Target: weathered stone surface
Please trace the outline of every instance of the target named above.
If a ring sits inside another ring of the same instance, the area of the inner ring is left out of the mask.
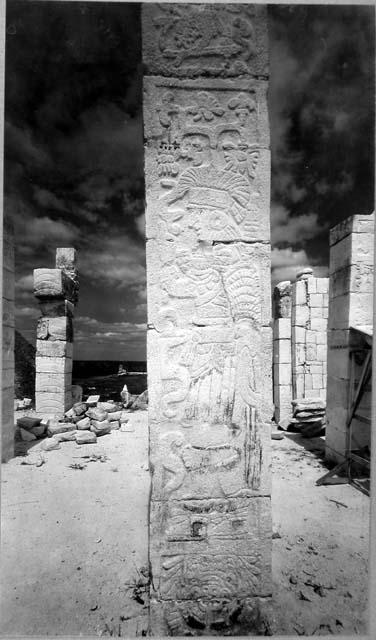
[[[96,420],[92,420],[90,430],[96,434],[97,436],[101,436],[110,433],[111,429],[110,424],[107,420],[100,421]]]
[[[87,409],[87,404],[84,402],[75,402],[72,407],[73,411],[77,416],[82,416],[80,415],[84,414]]]
[[[47,432],[49,436],[53,436],[58,434],[76,430],[76,426],[74,423],[60,422],[54,422],[51,420],[48,425],[48,427]]]
[[[269,598],[246,598],[228,597],[220,599],[216,597],[216,580],[210,581],[207,590],[208,596],[199,599],[178,601],[162,600],[151,600],[150,615],[153,622],[153,632],[156,637],[201,635],[208,636],[219,636],[230,635],[239,636],[270,635],[272,615]],[[212,590],[213,595],[209,596]]]
[[[283,281],[276,285],[273,291],[273,317],[276,319],[286,319],[291,317],[291,306],[292,302],[291,298],[292,286],[290,281]]]
[[[36,435],[31,432],[31,431],[24,429],[21,426],[19,429],[20,436],[23,441],[31,441],[36,440]]]
[[[99,401],[100,397],[99,395],[91,395],[87,398],[86,403],[89,407],[93,407],[96,406]]]
[[[41,419],[36,417],[28,416],[23,416],[25,417],[18,418],[17,421],[17,425],[22,428],[28,430],[32,428],[40,425],[41,421]]]
[[[91,407],[93,408],[89,408],[86,412],[86,415],[91,419],[93,420],[100,421],[106,420],[108,416],[108,412],[103,409],[99,407]]]
[[[55,450],[56,449],[60,449],[61,447],[58,439],[54,437],[51,437],[51,438],[44,440],[41,445],[40,444],[42,450],[47,451]]]
[[[56,357],[52,357],[36,356],[36,371],[41,373],[62,374],[66,374],[71,373],[72,369],[72,361],[71,359]]]
[[[304,398],[296,399],[292,400],[292,404],[295,412],[306,411],[308,406],[311,411],[325,409],[326,405],[325,401],[321,398],[317,397],[310,397],[308,398]]]
[[[36,438],[39,438],[45,435],[46,431],[46,426],[41,424],[42,425],[36,426],[30,429],[30,432],[36,436]]]
[[[83,392],[83,388],[79,385],[72,385],[71,389],[72,395],[72,402],[75,403],[80,403],[82,402]]]
[[[119,420],[110,420],[109,422],[110,430],[119,430],[120,428],[120,424]]]
[[[181,504],[242,497],[251,511],[260,496],[270,496],[270,421],[272,417],[272,348],[270,272],[270,158],[266,100],[267,80],[252,76],[250,57],[244,66],[240,49],[237,55],[237,72],[232,68],[235,49],[228,49],[225,68],[220,48],[230,41],[239,47],[238,30],[248,34],[244,46],[251,45],[250,16],[253,11],[260,28],[266,30],[265,8],[222,5],[183,5],[166,9],[156,6],[144,7],[144,43],[149,69],[159,76],[144,79],[146,215],[148,285],[148,383],[151,468],[153,472],[152,504],[156,511],[150,541],[152,571],[159,600],[195,600],[197,605],[214,596],[245,599],[255,594],[270,595],[270,521],[263,527],[257,518],[250,523],[252,543],[247,545],[241,533],[245,518],[225,514],[223,526],[233,537],[214,539],[212,527],[208,541],[200,539],[209,517],[186,514]],[[186,54],[184,40],[185,29],[206,35],[207,42],[195,39]],[[181,42],[178,65],[174,65],[170,39],[174,33]],[[268,58],[260,40],[255,60]],[[169,512],[177,508],[184,511],[169,523]],[[216,626],[210,605],[211,626],[202,626],[212,634]],[[206,66],[207,44],[211,43],[210,64]],[[270,518],[270,499],[265,497],[265,508]],[[210,77],[234,75],[234,80]],[[210,14],[213,30],[207,33]],[[165,24],[154,19],[165,15]],[[166,531],[171,531],[172,539],[166,539]]]
[[[111,421],[120,421],[123,412],[121,411],[123,410],[117,410],[119,411],[110,412],[108,416],[108,419]]]
[[[57,317],[49,318],[43,317],[38,320],[37,331],[37,336],[38,340],[44,340],[53,341],[55,340],[67,342],[72,342],[73,338],[73,327],[72,318],[66,316],[64,317]]]
[[[108,413],[116,411],[117,407],[114,402],[98,402],[97,408],[100,409],[101,409],[105,412]]]
[[[351,216],[330,229],[330,246],[332,246],[344,238],[352,233],[367,233],[374,234],[374,213],[370,214],[358,215]]]
[[[68,342],[61,340],[54,339],[53,340],[51,336],[50,339],[37,340],[36,349],[36,355],[44,357],[56,357],[67,358],[71,359],[73,355],[73,346],[72,342]]]
[[[69,385],[71,380],[71,373],[57,373],[39,372],[36,378],[36,392],[40,392],[59,393],[64,394],[64,390],[65,388],[69,389]]]
[[[78,432],[76,430],[74,431],[70,431],[63,433],[56,434],[54,437],[60,442],[71,441],[75,441]]]
[[[95,433],[91,431],[78,431],[76,435],[76,443],[80,445],[85,444],[87,444],[96,443],[97,439],[97,437]]]
[[[65,316],[73,318],[74,312],[74,304],[67,300],[61,300],[39,299],[39,306],[42,316],[49,318],[65,317]]]
[[[148,407],[148,390],[146,389],[145,391],[138,395],[131,405],[132,410],[146,410]]]
[[[76,423],[76,426],[78,430],[89,430],[90,428],[90,418],[88,417],[84,417]]]
[[[36,413],[47,416],[53,416],[57,415],[62,416],[71,405],[71,395],[69,389],[67,391],[63,390],[52,392],[49,391],[36,393]]]
[[[237,77],[243,75],[265,76],[268,72],[266,13],[266,5],[222,4],[154,4],[144,3],[143,8],[143,59],[148,74],[160,74],[166,76],[181,77],[210,76]],[[240,120],[243,116],[243,110],[247,113],[246,107],[235,104],[233,109],[238,111],[237,116]]]
[[[76,288],[74,283],[70,277],[61,269],[49,269],[42,268],[38,269],[34,269],[34,295],[39,298],[57,298],[66,299],[75,303],[76,295]]]
[[[77,253],[75,249],[70,247],[71,248],[56,248],[56,269],[62,269],[68,271],[76,270],[77,266]]]

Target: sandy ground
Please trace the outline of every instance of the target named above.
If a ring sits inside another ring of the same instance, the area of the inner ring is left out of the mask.
[[[26,457],[18,456],[2,466],[2,534],[1,543],[2,605],[0,630],[2,635],[66,635],[139,636],[147,634],[147,600],[143,567],[147,565],[147,528],[149,487],[147,414],[141,411],[133,414],[134,432],[114,432],[99,439],[97,445],[78,446],[73,442],[62,443],[61,449],[42,454],[46,462],[40,466],[23,463],[40,461],[40,442],[31,447]],[[369,498],[347,485],[316,487],[315,482],[326,470],[321,461],[322,439],[305,440],[293,433],[280,441],[273,441],[273,564],[275,633],[293,635],[366,633]],[[106,461],[91,461],[80,457],[92,453],[108,457]],[[69,468],[69,464],[87,464],[83,470]]]

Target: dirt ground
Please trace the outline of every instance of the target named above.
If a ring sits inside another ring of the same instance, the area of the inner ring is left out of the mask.
[[[147,413],[140,410],[132,415],[133,432],[115,431],[99,439],[96,445],[79,446],[74,442],[62,443],[59,450],[40,453],[40,442],[29,448],[27,456],[18,456],[2,466],[2,531],[1,542],[2,606],[0,631],[2,635],[46,635],[141,636],[147,633],[147,605],[145,568],[147,563],[147,526],[149,489]],[[349,485],[315,487],[315,481],[327,471],[321,460],[323,439],[304,440],[300,435],[286,434],[282,441],[273,441],[273,565],[275,633],[279,635],[318,635],[366,633],[369,498]],[[82,469],[70,468],[71,463],[87,465]],[[80,457],[96,453],[96,461]]]

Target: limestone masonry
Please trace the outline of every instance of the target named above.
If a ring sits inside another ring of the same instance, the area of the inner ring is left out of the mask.
[[[14,421],[13,416],[14,394],[14,374],[15,370],[14,359],[15,323],[14,312],[15,296],[14,287],[14,273],[15,269],[14,258],[14,235],[12,222],[4,210],[2,243],[3,251],[2,294],[2,393],[1,438],[1,455],[3,463],[8,460],[14,455]]]
[[[148,301],[148,381],[152,491],[150,511],[150,552],[152,583],[150,623],[154,635],[213,635],[251,633],[263,629],[263,611],[271,596],[270,422],[273,414],[271,381],[272,359],[270,268],[270,161],[268,115],[266,96],[268,83],[266,21],[266,6],[243,5],[144,5],[143,10],[144,76],[144,108]]]
[[[349,407],[350,387],[350,327],[369,329],[372,335],[373,321],[374,228],[374,214],[351,216],[330,230],[330,280],[329,303],[328,346],[327,422],[326,437],[326,458],[338,462],[343,462],[346,447],[346,425]],[[369,425],[354,418],[353,425],[354,441],[350,446],[357,449],[370,443]],[[370,390],[364,398],[369,408],[363,407],[370,414]],[[359,377],[361,358],[356,365],[355,379]]]
[[[76,265],[76,251],[72,248],[57,248],[56,253],[56,269],[34,269],[34,293],[39,302],[41,314],[37,327],[35,401],[36,413],[47,416],[62,416],[72,405],[72,375],[73,353],[73,322],[74,306],[77,302],[78,284],[78,275]]]

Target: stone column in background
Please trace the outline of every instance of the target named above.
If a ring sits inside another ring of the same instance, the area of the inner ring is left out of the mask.
[[[326,458],[341,463],[346,449],[346,424],[348,415],[350,368],[349,348],[350,344],[350,327],[373,327],[374,222],[374,214],[351,216],[330,230],[330,269],[328,340],[328,371],[327,396]],[[369,438],[369,426],[354,419],[353,424],[357,439],[356,447],[362,446],[362,436]]]
[[[272,412],[272,356],[270,270],[270,228],[269,211],[270,163],[268,113],[266,98],[268,84],[266,6],[206,4],[143,4],[144,82],[144,107],[148,305],[148,373],[151,475],[150,544],[152,583],[150,624],[153,635],[227,635],[257,632],[262,625],[262,610],[271,595],[271,524],[269,443]]]
[[[284,281],[275,286],[273,294],[273,395],[275,410],[275,418],[276,422],[292,417],[292,379],[291,356],[291,291],[292,287],[290,281]]]
[[[326,398],[326,380],[327,370],[326,366],[328,307],[328,278],[317,278],[312,275],[312,269],[306,268],[302,273],[298,275],[297,280],[292,286],[292,374],[293,398],[303,398],[316,397]]]
[[[74,305],[77,301],[78,283],[78,275],[76,265],[76,253],[74,248],[57,248],[56,253],[56,269],[34,269],[34,292],[39,302],[41,313],[37,328],[36,361],[36,412],[45,415],[63,415],[72,405],[73,324]]]
[[[14,272],[15,268],[14,259],[14,242],[13,225],[4,207],[2,247],[3,251],[2,294],[2,393],[1,438],[1,442],[2,462],[5,462],[14,455],[14,375],[15,371],[14,362],[14,342],[15,326],[14,303],[15,299],[14,288]]]

